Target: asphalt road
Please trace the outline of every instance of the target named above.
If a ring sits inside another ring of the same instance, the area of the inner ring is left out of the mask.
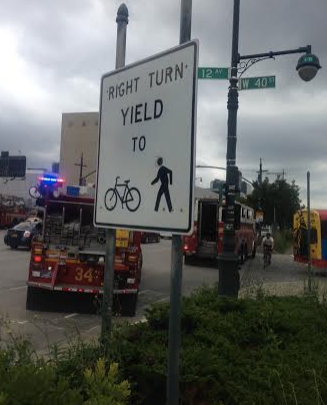
[[[2,317],[0,324],[0,339],[5,340],[10,338],[7,330],[29,335],[38,351],[46,352],[50,342],[65,343],[69,339],[79,335],[84,339],[95,338],[99,336],[101,327],[101,320],[99,315],[93,314],[25,311],[26,290],[26,283],[30,253],[24,249],[12,250],[3,244],[4,231],[0,231],[0,313]],[[144,316],[144,310],[151,303],[169,300],[171,241],[162,239],[160,243],[142,245],[144,262],[143,261],[142,280],[136,317],[127,319],[133,322],[141,320]],[[256,288],[264,284],[270,285],[277,285],[276,290],[280,290],[281,283],[289,290],[289,285],[296,285],[301,289],[307,274],[307,267],[293,262],[291,255],[273,255],[272,265],[263,270],[262,256],[259,252],[254,260],[248,260],[242,268],[241,273],[241,286],[245,289],[251,287]],[[212,267],[183,266],[183,294],[187,294],[204,284],[211,284],[218,281],[218,270]],[[120,322],[121,318],[116,317],[113,321]]]
[[[84,338],[97,337],[100,333],[101,320],[99,315],[93,314],[47,312],[31,311],[26,311],[25,306],[27,288],[26,283],[30,252],[24,249],[12,250],[3,244],[3,238],[5,231],[0,231],[0,312],[2,319],[0,326],[0,334],[4,340],[9,338],[6,330],[29,335],[32,339],[37,349],[42,351],[48,349],[49,343],[58,342],[64,342],[79,334]],[[171,240],[163,240],[159,243],[143,245],[143,263],[142,278],[137,313],[136,317],[127,319],[134,322],[144,317],[144,310],[150,303],[169,300]],[[205,283],[210,284],[218,281],[218,273],[216,269],[184,266],[183,285],[183,293],[186,294]],[[121,321],[117,317],[115,321]]]

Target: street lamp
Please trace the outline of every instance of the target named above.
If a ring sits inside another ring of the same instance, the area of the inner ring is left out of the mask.
[[[321,68],[318,57],[310,53],[306,53],[308,54],[301,56],[298,62],[296,69],[301,79],[305,81],[309,81],[313,79],[316,75],[319,69]]]
[[[245,55],[240,55],[238,51],[239,39],[239,30],[240,0],[234,0],[233,21],[232,49],[230,83],[227,106],[228,112],[228,124],[226,166],[226,212],[224,225],[223,252],[219,256],[219,275],[218,294],[232,296],[237,296],[240,286],[240,281],[238,267],[238,257],[235,253],[235,195],[239,174],[236,164],[237,119],[238,101],[238,80],[243,74],[247,70],[254,64],[260,61],[282,55],[301,53],[306,53],[299,60],[296,68],[302,80],[307,81],[313,79],[320,68],[319,59],[311,53],[311,45],[295,49],[273,52]]]

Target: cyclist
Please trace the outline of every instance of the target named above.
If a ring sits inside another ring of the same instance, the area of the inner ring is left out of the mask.
[[[263,239],[262,242],[264,254],[264,259],[266,259],[268,255],[268,263],[269,265],[271,262],[271,254],[274,248],[274,240],[269,231]]]

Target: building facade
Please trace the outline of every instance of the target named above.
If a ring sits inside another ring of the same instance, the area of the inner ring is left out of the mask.
[[[36,168],[34,169],[26,169],[26,174],[24,178],[8,179],[0,178],[0,195],[5,196],[12,196],[24,199],[26,206],[31,207],[35,206],[35,200],[30,195],[29,191],[31,187],[36,187],[39,182],[39,178],[47,171],[41,168],[40,169]]]
[[[59,170],[60,176],[65,179],[65,184],[69,186],[72,185],[95,183],[96,179],[95,173],[97,165],[96,161],[97,157],[98,130],[99,118],[99,112],[83,112],[79,113],[62,113],[61,140]]]

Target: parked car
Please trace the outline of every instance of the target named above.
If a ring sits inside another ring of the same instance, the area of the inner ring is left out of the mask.
[[[8,229],[4,237],[4,243],[14,249],[18,248],[19,246],[26,247],[30,249],[33,238],[39,234],[42,230],[42,222],[37,222],[26,221],[22,222],[10,229]]]
[[[160,242],[160,235],[159,233],[151,232],[142,232],[141,239],[141,243],[146,243],[153,242],[157,243]]]

